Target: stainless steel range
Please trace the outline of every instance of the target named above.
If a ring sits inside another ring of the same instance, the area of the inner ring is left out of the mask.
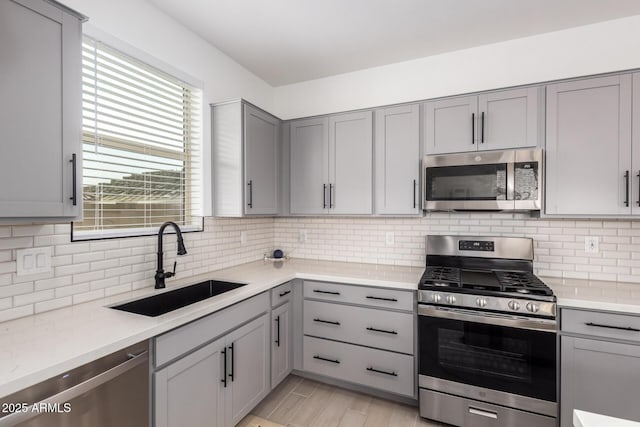
[[[426,269],[419,286],[419,373],[420,413],[423,417],[459,426],[472,427],[496,426],[539,427],[557,427],[556,360],[556,299],[551,290],[533,274],[533,240],[525,238],[446,236],[426,236]]]

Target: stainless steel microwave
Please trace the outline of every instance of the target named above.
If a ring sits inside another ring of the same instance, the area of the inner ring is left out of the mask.
[[[422,164],[423,209],[430,211],[538,211],[542,209],[543,197],[543,149],[516,149],[495,151],[424,156]]]

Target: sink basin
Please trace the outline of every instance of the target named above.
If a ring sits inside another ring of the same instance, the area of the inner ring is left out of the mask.
[[[152,317],[158,316],[189,305],[224,293],[246,285],[242,283],[236,283],[211,280],[210,280],[137,300],[111,307],[111,308]]]

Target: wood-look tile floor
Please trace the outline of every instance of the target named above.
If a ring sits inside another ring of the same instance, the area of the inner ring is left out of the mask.
[[[378,398],[290,375],[278,386],[246,417],[236,427],[401,427],[440,427],[445,425],[421,419],[418,414],[418,408],[384,400]]]

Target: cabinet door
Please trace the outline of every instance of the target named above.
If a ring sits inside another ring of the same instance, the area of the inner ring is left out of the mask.
[[[264,315],[231,333],[226,336],[228,364],[228,375],[229,387],[225,396],[225,426],[234,426],[270,392],[270,374],[269,313]]]
[[[292,370],[292,349],[291,345],[292,337],[292,305],[290,301],[272,310],[271,320],[272,318],[271,347],[271,387],[273,388],[279,384]]]
[[[154,382],[155,398],[154,403],[155,427],[180,427],[184,426],[199,427],[223,426],[224,419],[223,392],[227,390],[221,381],[224,377],[224,355],[222,351],[225,347],[222,339],[210,344],[170,365],[154,374]]]
[[[631,210],[626,201],[630,199],[626,176],[631,173],[631,75],[622,75],[555,84],[547,86],[546,155],[546,214],[572,215],[611,215],[630,214]]]
[[[573,409],[577,409],[636,421],[640,421],[640,407],[638,403],[638,389],[640,382],[640,346],[588,339],[562,336],[561,343],[561,425],[571,426]]]
[[[249,105],[244,105],[244,123],[245,187],[245,214],[276,214],[278,210],[278,188],[279,182],[278,178],[279,138],[279,120]]]
[[[373,158],[372,121],[372,111],[346,114],[330,117],[329,122],[329,169],[330,185],[328,198],[330,207],[329,213],[336,214],[372,214],[372,162]]]
[[[328,146],[328,118],[318,118],[294,121],[290,125],[290,205],[292,214],[317,214],[326,213],[328,208],[328,187],[329,183],[328,172],[329,151]]]
[[[77,18],[44,1],[1,1],[0,6],[2,21],[0,28],[0,94],[0,121],[2,154],[0,164],[0,218],[74,217],[81,214],[81,95],[81,23]],[[75,153],[77,178],[74,184],[72,157]],[[76,190],[75,205],[72,201],[74,185]]]
[[[633,76],[633,111],[637,114],[633,114],[632,133],[633,137],[632,146],[632,162],[631,185],[631,191],[630,202],[632,206],[632,214],[636,215],[640,215],[640,115],[636,112],[640,112],[640,73],[635,73]]]
[[[488,150],[530,147],[538,146],[538,96],[540,88],[530,88],[501,91],[484,94],[478,97],[479,121],[478,150]]]
[[[409,105],[376,111],[375,122],[375,179],[376,185],[375,210],[376,214],[413,215],[421,213],[419,192],[420,156],[419,121],[419,105]]]
[[[477,125],[478,99],[476,95],[468,97],[461,97],[428,102],[424,104],[425,150],[426,154],[434,154],[475,151],[477,150]]]

